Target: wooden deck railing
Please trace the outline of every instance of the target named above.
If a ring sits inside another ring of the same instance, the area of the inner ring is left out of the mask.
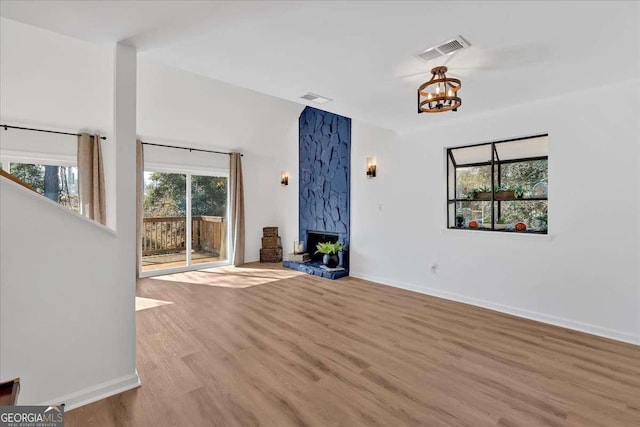
[[[181,252],[186,249],[186,217],[147,217],[143,219],[142,242],[142,256]],[[224,249],[225,231],[224,217],[208,216],[193,216],[192,221],[192,249],[210,252],[220,255]]]

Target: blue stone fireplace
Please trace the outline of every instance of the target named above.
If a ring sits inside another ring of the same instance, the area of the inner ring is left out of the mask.
[[[308,246],[308,232],[332,234],[338,235],[338,241],[346,245],[348,254],[350,231],[350,184],[351,120],[352,119],[306,106],[299,118],[299,238],[305,242],[305,250],[312,256],[316,249]],[[344,271],[330,272],[320,268],[320,263],[313,261],[307,263],[285,262],[285,266],[328,278],[336,278],[348,275],[348,256],[345,255],[343,263]]]

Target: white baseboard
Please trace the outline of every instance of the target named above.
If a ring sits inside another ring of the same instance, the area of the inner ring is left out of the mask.
[[[610,329],[578,321],[506,305],[453,293],[426,287],[420,287],[416,285],[389,279],[372,276],[350,270],[350,276],[386,285],[416,292],[449,300],[460,302],[520,317],[570,329],[614,340],[636,345],[640,345],[640,337],[629,333]]]
[[[41,404],[42,405],[52,405],[65,404],[65,412],[97,401],[141,386],[141,382],[137,370],[132,374],[118,378],[63,396]]]

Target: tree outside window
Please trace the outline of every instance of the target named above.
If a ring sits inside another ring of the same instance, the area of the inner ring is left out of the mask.
[[[52,200],[76,212],[79,212],[79,199],[77,185],[77,178],[78,174],[76,166],[65,166],[46,164],[32,163],[4,162],[3,167],[12,175],[30,186],[37,192]]]

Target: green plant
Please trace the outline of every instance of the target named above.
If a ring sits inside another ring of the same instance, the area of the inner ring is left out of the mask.
[[[523,195],[525,190],[522,185],[508,185],[498,186],[497,183],[494,187],[494,193],[501,192],[514,192],[514,196],[517,198],[521,198]],[[485,186],[470,189],[467,193],[467,199],[474,199],[478,193],[491,192],[491,187]]]
[[[525,190],[524,191],[524,187],[521,185],[515,185],[511,187],[512,192],[513,191],[516,198],[522,198],[523,195]]]
[[[523,196],[524,192],[524,187],[521,185],[505,185],[498,187],[496,184],[494,192],[514,192],[514,196],[517,198],[521,198]]]
[[[342,244],[338,242],[334,243],[328,242],[322,242],[317,244],[316,249],[317,247],[316,255],[317,253],[330,254],[336,254],[340,251],[344,250],[345,246]]]
[[[504,224],[506,223],[504,219],[505,218],[500,218],[496,220],[496,224]]]
[[[488,192],[492,192],[490,187],[476,187],[478,188],[473,188],[468,191],[467,194],[467,198],[472,199],[474,199],[478,193]]]
[[[466,195],[468,199],[474,199],[477,193],[478,193],[477,189],[469,189],[471,190],[467,191]]]

